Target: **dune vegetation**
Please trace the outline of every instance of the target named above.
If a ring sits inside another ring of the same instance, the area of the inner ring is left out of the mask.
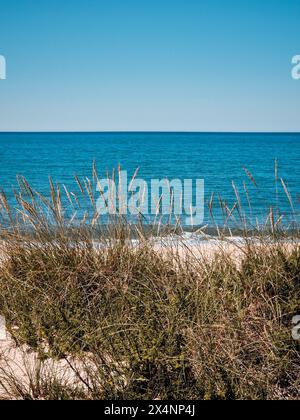
[[[4,351],[0,363],[0,386],[2,398],[42,400],[49,399],[182,399],[191,400],[214,399],[299,399],[300,343],[292,337],[292,318],[300,312],[300,253],[297,222],[288,228],[283,225],[284,216],[271,208],[263,230],[248,231],[240,204],[239,193],[235,187],[236,202],[229,208],[221,201],[227,224],[219,231],[219,237],[209,252],[204,252],[203,243],[207,243],[204,230],[194,233],[203,239],[193,246],[183,239],[178,224],[175,233],[172,226],[145,226],[142,219],[134,225],[119,217],[104,227],[96,217],[92,182],[76,179],[78,192],[91,203],[91,216],[81,215],[81,220],[65,218],[64,202],[73,207],[81,205],[77,195],[50,181],[49,197],[43,196],[32,188],[24,178],[19,178],[19,190],[14,192],[18,210],[12,209],[4,192],[0,197],[1,217],[0,312],[6,319],[8,333],[22,357],[23,369],[21,373],[12,365]],[[233,214],[240,229],[242,240],[236,241],[230,236]],[[294,203],[283,181],[282,185],[296,215],[300,203]],[[166,246],[165,235],[157,236],[163,229],[177,239]],[[214,197],[208,202],[208,212],[213,216]],[[249,182],[255,182],[253,177],[248,173]],[[95,168],[92,177],[98,179]]]

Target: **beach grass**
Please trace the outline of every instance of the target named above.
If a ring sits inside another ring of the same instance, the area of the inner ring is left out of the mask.
[[[13,399],[114,399],[169,399],[174,400],[233,399],[299,399],[300,342],[292,338],[292,318],[300,312],[300,252],[297,221],[285,229],[282,223],[283,217],[272,207],[262,230],[261,225],[254,231],[252,226],[248,229],[238,189],[233,185],[237,201],[230,208],[220,197],[219,202],[224,212],[225,225],[218,229],[219,237],[212,247],[203,248],[204,241],[191,245],[179,236],[183,228],[162,225],[160,221],[150,228],[141,220],[133,225],[122,218],[116,218],[104,227],[97,218],[92,183],[75,178],[79,193],[90,201],[91,212],[82,216],[81,220],[65,218],[64,199],[75,207],[81,203],[77,195],[50,181],[50,192],[47,198],[33,190],[24,178],[19,178],[19,190],[14,194],[19,207],[17,212],[12,209],[5,194],[1,193],[2,225],[2,259],[0,267],[0,313],[5,317],[9,334],[22,355],[24,368],[20,376],[3,354],[0,366],[0,384],[4,396]],[[234,241],[231,217],[242,235],[242,241]],[[162,232],[176,233],[176,242],[167,243]],[[207,206],[213,220],[215,199],[213,195]],[[207,240],[205,231],[201,230],[196,234]],[[282,180],[282,185],[289,199],[289,191]],[[250,182],[255,182],[253,176],[247,172]],[[291,200],[291,206],[296,214],[296,205]],[[95,168],[92,177],[97,180]]]

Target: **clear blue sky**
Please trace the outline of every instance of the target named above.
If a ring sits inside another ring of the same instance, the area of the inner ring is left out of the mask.
[[[291,78],[291,58],[300,52],[300,0],[21,0],[0,0],[0,53],[7,59],[7,81],[0,81],[0,131],[11,130],[24,131],[57,130],[97,131],[108,130],[273,131],[300,131],[300,82]]]

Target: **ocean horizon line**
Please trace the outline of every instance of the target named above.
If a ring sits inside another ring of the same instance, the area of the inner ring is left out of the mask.
[[[185,131],[181,130],[177,131],[172,130],[168,131],[164,130],[118,130],[90,131],[82,131],[71,130],[69,131],[65,130],[59,131],[53,130],[44,130],[42,131],[0,131],[0,135],[17,134],[197,134],[216,135],[220,134],[239,135],[245,134],[246,135],[300,135],[300,131],[248,131]]]

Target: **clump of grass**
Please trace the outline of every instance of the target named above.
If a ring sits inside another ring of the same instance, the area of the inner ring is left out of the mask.
[[[157,255],[155,251],[144,247],[140,249],[111,249],[99,254],[81,253],[70,255],[60,252],[47,251],[23,252],[6,262],[1,271],[1,311],[7,318],[9,331],[19,345],[26,343],[43,359],[65,360],[74,357],[82,361],[88,382],[87,388],[84,380],[86,398],[147,398],[254,399],[288,397],[298,397],[299,363],[299,344],[291,339],[291,319],[300,309],[299,271],[300,247],[284,248],[281,244],[272,249],[248,246],[239,264],[229,257],[221,253],[209,261],[205,258],[189,259],[174,262]]]
[[[279,236],[278,223],[273,222],[267,236],[249,237],[237,188],[235,192],[245,240],[242,244],[223,246],[207,256],[202,247],[191,246],[178,240],[177,245],[155,248],[148,228],[144,228],[141,220],[133,227],[124,219],[116,218],[110,226],[103,227],[96,215],[91,183],[76,179],[80,194],[87,197],[92,205],[90,214],[85,213],[80,221],[66,217],[62,189],[50,182],[50,198],[45,198],[31,188],[25,179],[20,178],[20,191],[14,195],[19,205],[18,212],[12,210],[4,194],[1,200],[3,213],[2,246],[3,257],[0,266],[0,313],[6,317],[8,331],[18,347],[26,345],[36,356],[21,379],[7,364],[0,363],[0,384],[11,398],[34,399],[299,399],[300,351],[299,343],[291,338],[292,319],[300,310],[300,249],[295,235],[289,235],[288,241]],[[69,203],[81,203],[77,196],[65,190]],[[208,205],[213,216],[213,198]],[[138,241],[132,242],[133,231]],[[227,220],[226,208],[223,202],[224,213]]]

